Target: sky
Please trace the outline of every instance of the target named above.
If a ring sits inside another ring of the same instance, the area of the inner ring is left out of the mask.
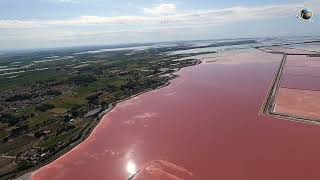
[[[46,48],[75,46],[98,45],[120,44],[190,40],[232,38],[240,38],[305,35],[320,35],[320,17],[316,17],[318,11],[320,14],[320,0],[311,0],[307,1],[295,0],[184,0],[133,0],[129,1],[121,0],[0,0],[0,49],[4,50],[13,49]],[[310,7],[315,13],[312,22],[299,20],[296,16],[302,7]]]

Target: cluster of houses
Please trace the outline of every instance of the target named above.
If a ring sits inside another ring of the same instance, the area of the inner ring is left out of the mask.
[[[38,105],[48,100],[53,98],[71,88],[66,85],[49,85],[45,83],[35,83],[31,86],[26,86],[0,91],[0,114],[5,113],[14,112],[18,110],[33,106]]]

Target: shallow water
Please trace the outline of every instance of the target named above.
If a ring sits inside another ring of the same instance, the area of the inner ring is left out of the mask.
[[[276,55],[271,55],[260,52],[231,55],[227,57],[219,57],[216,61],[182,69],[178,74],[182,77],[172,81],[170,86],[144,94],[119,104],[116,108],[106,115],[87,140],[52,163],[33,173],[32,180],[45,179],[64,179],[123,180],[150,161],[161,160],[172,163],[186,170],[192,174],[184,179],[211,180],[236,180],[281,180],[285,179],[296,180],[306,179],[311,180],[319,180],[320,172],[317,166],[320,160],[319,126],[310,125],[266,117],[259,113],[271,82],[278,68],[282,56]]]

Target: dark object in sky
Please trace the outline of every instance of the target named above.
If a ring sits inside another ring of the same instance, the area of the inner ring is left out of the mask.
[[[313,15],[313,11],[309,8],[305,8],[301,10],[300,14],[300,18],[306,20],[307,20],[311,19]]]

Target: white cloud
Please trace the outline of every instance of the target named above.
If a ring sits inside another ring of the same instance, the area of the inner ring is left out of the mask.
[[[78,1],[74,0],[55,0],[61,3],[78,3]]]
[[[295,18],[298,9],[305,5],[301,4],[290,3],[290,4],[259,6],[239,6],[221,9],[212,9],[181,11],[176,10],[175,6],[165,8],[160,5],[149,8],[149,9],[157,9],[156,13],[149,13],[144,8],[144,13],[140,15],[116,16],[82,16],[74,18],[65,19],[47,20],[36,19],[32,20],[0,20],[0,37],[1,47],[23,47],[32,45],[35,46],[60,46],[97,44],[120,43],[152,41],[163,41],[175,39],[183,40],[187,38],[206,38],[221,31],[229,37],[233,34],[239,35],[239,31],[231,30],[228,35],[225,29],[220,31],[224,26],[220,28],[211,28],[215,26],[230,24],[237,22],[249,22],[253,20],[261,20],[274,18],[289,17]],[[313,9],[319,8],[319,6],[314,6]]]
[[[147,14],[139,16],[113,16],[109,17],[99,16],[83,16],[71,19],[49,20],[33,20],[29,21],[15,20],[0,20],[0,28],[36,28],[45,27],[68,26],[83,26],[102,25],[106,26],[119,25],[133,26],[138,25],[144,28],[165,27],[193,25],[195,26],[208,24],[212,25],[216,25],[241,21],[248,21],[258,19],[263,19],[276,17],[277,18],[288,16],[288,15],[295,16],[297,7],[301,7],[301,4],[291,4],[277,5],[253,7],[240,6],[222,9],[213,9],[194,11],[180,12],[176,12],[174,4],[165,4],[145,10],[146,13],[152,13],[152,17]]]
[[[176,8],[175,4],[162,4],[155,6],[151,8],[143,8],[143,12],[147,14],[158,15],[163,15],[172,14],[176,12]]]

